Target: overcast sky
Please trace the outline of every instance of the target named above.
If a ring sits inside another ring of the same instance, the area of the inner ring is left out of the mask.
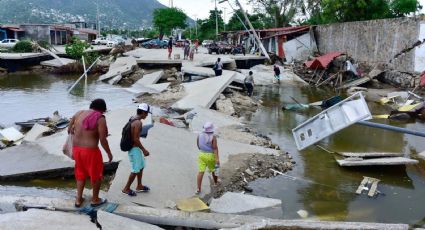
[[[194,19],[197,18],[204,19],[208,17],[209,11],[214,9],[214,0],[173,0],[174,6],[179,8],[183,10],[188,16]],[[230,18],[232,14],[229,4],[227,3],[218,4],[219,0],[217,0],[217,7],[224,11],[223,7],[227,8],[225,17],[226,21]],[[245,9],[249,11],[253,9],[247,4],[248,0],[239,0]],[[419,0],[423,8],[421,12],[425,14],[425,0]],[[168,7],[169,5],[169,0],[157,0]],[[237,8],[233,0],[232,1],[233,8]]]
[[[190,17],[194,19],[197,18],[204,19],[209,16],[209,11],[214,9],[214,0],[173,0],[174,7],[180,8]],[[225,17],[226,21],[232,16],[231,9],[228,3],[218,4],[219,0],[217,0],[217,5],[218,9],[224,11],[223,7],[227,8]],[[240,0],[241,3],[246,10],[252,10],[247,4],[247,0]],[[169,0],[157,0],[168,7],[169,5]],[[233,0],[231,2],[234,8],[237,9],[236,5]]]

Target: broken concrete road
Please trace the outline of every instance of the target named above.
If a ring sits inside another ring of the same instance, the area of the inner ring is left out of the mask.
[[[60,58],[60,60],[56,59],[54,59],[46,61],[41,62],[40,65],[49,67],[53,67],[58,68],[71,63],[75,63],[76,61],[76,60],[65,58]]]
[[[216,129],[227,126],[234,125],[242,125],[242,124],[238,119],[210,109],[200,107],[196,107],[191,111],[186,114],[185,115],[186,122],[190,123],[189,124],[189,128],[192,132],[199,133],[203,131],[203,125],[208,121],[213,123],[215,128]]]
[[[150,130],[147,138],[142,140],[142,144],[150,151],[150,156],[146,157],[146,168],[143,175],[143,184],[150,187],[151,191],[147,193],[140,193],[135,197],[131,197],[121,192],[128,178],[130,171],[130,164],[128,159],[123,160],[120,164],[113,182],[108,193],[108,200],[123,204],[130,204],[135,203],[155,207],[166,207],[166,203],[170,200],[174,202],[180,199],[191,197],[195,194],[196,188],[196,177],[198,170],[197,162],[198,150],[196,143],[196,139],[197,135],[186,130],[156,123],[154,127]],[[278,151],[261,147],[234,142],[226,140],[218,139],[218,145],[221,164],[225,164],[228,160],[229,155],[241,153],[250,153],[277,154]],[[207,172],[204,179],[202,190],[206,195],[210,190],[210,185]],[[119,152],[123,157],[128,158],[127,153]],[[135,189],[136,183],[133,183],[132,189]]]
[[[221,76],[198,81],[196,82],[184,83],[183,85],[187,94],[187,95],[180,100],[175,103],[170,107],[178,111],[188,111],[198,106],[206,108],[210,108],[217,99],[223,90],[232,82],[234,78],[235,72],[229,71],[223,71],[223,75]]]
[[[137,69],[137,63],[135,58],[133,57],[119,57],[121,58],[117,58],[115,62],[110,65],[109,71],[105,74],[100,76],[98,80],[99,81],[109,80],[118,76],[124,76],[129,74],[133,72]]]
[[[210,208],[212,212],[221,213],[241,213],[251,211],[257,209],[268,208],[277,206],[281,204],[281,200],[261,197],[239,193],[228,192],[218,199],[214,199],[211,201]]]
[[[150,85],[155,84],[160,80],[164,73],[164,71],[159,71],[144,75],[143,76],[143,77],[134,84],[146,86]]]

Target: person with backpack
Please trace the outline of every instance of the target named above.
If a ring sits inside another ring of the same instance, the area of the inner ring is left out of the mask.
[[[142,184],[142,180],[143,172],[145,165],[144,157],[151,155],[148,150],[143,146],[140,140],[140,133],[142,126],[141,120],[145,119],[151,111],[150,105],[143,103],[138,106],[136,116],[131,117],[128,122],[124,127],[122,132],[122,136],[120,146],[122,151],[128,151],[128,154],[131,166],[131,172],[129,176],[128,180],[125,186],[121,192],[130,196],[136,196],[136,192],[147,192],[151,189],[147,186]],[[132,184],[137,176],[137,185],[135,191],[130,188]]]
[[[197,136],[197,146],[200,151],[198,155],[198,167],[199,171],[197,177],[197,189],[196,194],[201,194],[201,188],[203,177],[207,167],[212,174],[214,183],[216,186],[218,183],[218,169],[220,165],[219,157],[218,153],[217,140],[216,136],[214,134],[214,125],[210,122],[206,122],[203,127],[203,132]]]
[[[215,76],[221,76],[222,74],[223,63],[221,62],[221,58],[218,58],[216,62],[213,67],[213,69],[215,72]]]

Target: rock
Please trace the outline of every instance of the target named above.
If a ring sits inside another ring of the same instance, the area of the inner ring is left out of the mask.
[[[249,168],[244,171],[251,176],[254,176],[254,172],[252,172]]]
[[[216,106],[218,111],[228,115],[232,115],[235,114],[235,110],[232,103],[231,99],[220,99],[216,101]]]

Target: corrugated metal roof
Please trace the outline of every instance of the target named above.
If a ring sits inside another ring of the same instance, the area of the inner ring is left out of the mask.
[[[263,39],[267,39],[278,36],[288,35],[301,32],[306,31],[308,31],[310,28],[310,26],[305,26],[307,27],[294,27],[294,29],[290,30],[282,31],[284,32],[279,32],[275,34],[261,38],[263,41]]]
[[[321,56],[317,57],[311,61],[308,61],[304,63],[308,68],[313,69],[317,69],[315,68],[322,69],[326,69],[328,66],[332,61],[334,59],[337,57],[342,55],[344,53],[338,52],[331,52]]]

